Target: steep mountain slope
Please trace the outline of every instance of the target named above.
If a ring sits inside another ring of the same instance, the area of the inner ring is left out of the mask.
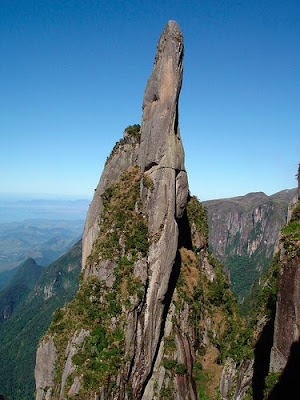
[[[207,237],[207,223],[204,209],[196,198],[189,197],[187,176],[184,166],[184,155],[178,125],[178,100],[182,79],[183,37],[175,21],[169,21],[159,40],[152,74],[146,88],[143,104],[143,116],[140,131],[131,127],[125,130],[123,139],[117,143],[107,161],[87,216],[83,239],[82,278],[79,290],[72,302],[56,312],[50,328],[38,347],[35,374],[38,399],[62,399],[66,398],[97,399],[180,399],[213,398],[222,372],[222,366],[218,364],[230,355],[236,359],[243,357],[241,346],[246,339],[243,325],[236,312],[233,296],[221,266],[208,252]]]
[[[8,283],[9,283],[13,276],[16,272],[18,268],[19,267],[15,267],[15,268],[9,270],[1,271],[0,274],[0,291],[4,289]]]
[[[282,191],[270,196],[268,196],[261,192],[255,193],[250,193],[245,196],[203,202],[208,211],[209,231],[209,243],[212,250],[219,260],[223,262],[227,267],[229,271],[233,290],[237,295],[240,301],[247,295],[251,286],[266,269],[273,257],[278,240],[280,229],[287,222],[288,209],[288,205],[296,192],[296,189]]]
[[[28,260],[18,272],[11,283],[6,289],[13,288],[17,290],[13,295],[19,294],[22,287],[17,288],[12,282],[29,282],[31,290],[22,291],[15,308],[10,318],[3,321],[0,325],[0,390],[9,400],[33,400],[35,388],[34,381],[34,371],[36,347],[40,338],[47,329],[52,318],[53,311],[72,299],[78,287],[78,278],[81,262],[81,240],[67,253],[48,267],[44,268],[34,286],[29,274],[26,277],[26,265],[30,264],[35,270],[36,266],[33,260]]]
[[[5,289],[0,292],[0,323],[9,318],[14,310],[23,299],[27,296],[29,292],[35,284],[41,274],[43,270],[43,267],[38,265],[32,258],[29,258],[17,268],[17,271]]]
[[[299,164],[298,175],[298,185],[297,202],[292,208],[291,218],[289,222],[281,231],[280,247],[280,268],[276,309],[273,344],[270,362],[270,375],[273,379],[277,378],[278,382],[270,392],[268,399],[271,400],[284,398],[289,391],[289,399],[297,399],[300,397],[299,376],[300,354],[300,334],[299,330],[300,322],[299,316],[300,308],[300,301],[299,297],[300,289],[300,166]]]

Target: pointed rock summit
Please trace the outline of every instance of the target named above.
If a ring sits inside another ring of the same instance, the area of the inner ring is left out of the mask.
[[[183,64],[183,37],[179,27],[175,21],[169,21],[165,28],[158,42],[153,70],[145,91],[143,106],[143,113],[141,129],[141,139],[138,162],[144,177],[153,183],[151,190],[142,187],[141,198],[143,206],[147,213],[149,237],[158,238],[150,242],[147,264],[148,285],[143,312],[137,321],[140,334],[136,337],[135,354],[130,377],[136,396],[141,396],[153,367],[163,333],[164,323],[164,316],[170,301],[169,294],[172,272],[174,268],[178,247],[178,238],[179,232],[177,218],[181,218],[185,209],[188,196],[188,186],[187,177],[184,166],[184,154],[178,124],[178,101],[182,82]]]
[[[184,169],[184,157],[178,124],[178,101],[182,83],[183,66],[182,62],[184,53],[183,38],[180,28],[175,21],[169,21],[163,31],[158,43],[153,70],[145,91],[143,103],[142,133],[141,138],[141,144],[138,161],[142,171],[146,171],[156,165],[156,166],[172,168],[179,171]]]

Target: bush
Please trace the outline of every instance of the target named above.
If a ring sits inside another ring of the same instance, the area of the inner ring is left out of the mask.
[[[129,125],[125,130],[128,134],[136,138],[139,138],[140,136],[140,128],[141,128],[139,124],[135,124],[133,125]]]

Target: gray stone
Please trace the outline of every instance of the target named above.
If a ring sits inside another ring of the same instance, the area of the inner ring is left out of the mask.
[[[36,400],[51,399],[51,391],[50,387],[53,385],[54,373],[55,375],[54,366],[57,357],[56,348],[52,337],[51,336],[48,338],[43,340],[39,345],[37,350],[36,361],[35,373],[36,391]]]
[[[178,175],[176,177],[176,217],[178,218],[182,218],[187,202],[189,192],[187,174],[185,171],[180,171]]]
[[[178,244],[178,228],[176,217],[180,218],[185,208],[188,196],[188,185],[184,165],[184,154],[178,126],[178,101],[182,80],[183,38],[180,29],[175,21],[169,21],[164,30],[159,40],[152,74],[146,87],[143,105],[143,114],[141,130],[141,142],[138,160],[142,172],[147,171],[153,181],[154,187],[152,191],[148,191],[147,196],[142,198],[144,208],[148,212],[149,230],[150,236],[159,235],[159,239],[150,243],[148,262],[149,274],[149,284],[143,313],[139,323],[141,328],[137,337],[135,354],[130,380],[135,398],[140,398],[144,383],[151,372],[155,356],[160,345],[164,309],[172,271],[174,267]]]
[[[223,369],[219,387],[220,392],[223,400],[242,400],[252,384],[253,368],[254,360],[245,359],[238,365],[230,358],[228,358],[225,364]]]
[[[175,169],[179,171],[184,169],[184,156],[178,124],[178,100],[182,82],[183,64],[183,37],[179,27],[175,21],[169,21],[164,29],[158,42],[153,71],[146,88],[143,103],[143,113],[141,133],[141,145],[138,162],[141,167],[142,171],[150,169],[154,165]]]
[[[75,369],[75,367],[72,361],[73,356],[77,353],[78,353],[79,349],[82,348],[85,338],[90,335],[90,332],[86,330],[82,329],[79,333],[76,331],[73,336],[71,340],[69,342],[66,352],[67,359],[65,365],[61,380],[61,388],[60,393],[59,400],[61,400],[64,398],[64,394],[66,381],[68,377]]]

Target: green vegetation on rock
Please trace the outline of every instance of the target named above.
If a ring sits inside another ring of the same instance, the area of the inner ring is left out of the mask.
[[[118,373],[124,381],[126,365],[124,334],[126,330],[127,315],[133,307],[138,305],[144,294],[144,286],[142,281],[134,272],[134,264],[147,255],[149,245],[147,220],[147,216],[142,212],[139,197],[142,176],[138,167],[132,167],[123,174],[118,182],[106,189],[102,196],[103,204],[103,211],[101,215],[99,235],[87,260],[87,266],[92,264],[94,268],[101,268],[101,261],[111,260],[113,264],[112,271],[114,278],[111,287],[93,275],[82,281],[79,290],[73,301],[55,313],[54,318],[47,333],[53,337],[58,353],[58,359],[56,365],[56,381],[59,385],[66,360],[66,350],[70,336],[75,336],[82,332],[88,332],[84,342],[72,359],[76,369],[68,378],[65,388],[65,394],[70,388],[75,376],[81,376],[82,383],[79,395],[82,399],[91,394],[102,385],[109,394],[118,393],[119,387],[117,381]]]
[[[298,202],[292,213],[292,216],[290,221],[287,225],[282,228],[281,233],[281,242],[282,242],[288,258],[289,259],[293,258],[300,255],[300,202]]]
[[[267,400],[273,389],[278,382],[281,373],[279,372],[269,372],[269,373],[265,380],[264,399],[265,400]]]
[[[208,225],[207,214],[206,210],[196,196],[192,196],[188,202],[186,209],[187,209],[188,220],[194,223],[196,228],[196,231],[200,233],[200,232],[204,235],[206,242],[208,239]]]
[[[140,132],[141,126],[139,124],[135,124],[133,125],[129,125],[125,130],[125,132],[129,135],[138,139],[140,139]]]
[[[140,142],[140,126],[139,124],[133,124],[135,125],[130,125],[125,129],[125,133],[132,141],[130,142],[134,144]],[[113,156],[123,149],[123,146],[129,143],[124,134],[124,138],[120,139],[115,145],[109,156],[107,158],[105,165],[107,165],[109,161],[113,158]]]
[[[73,375],[69,377],[65,390],[69,389],[73,381],[72,376],[80,373],[83,382],[81,392],[82,396],[98,388],[100,384],[108,385],[112,391],[116,384],[111,378],[116,375],[124,363],[124,314],[122,314],[121,295],[117,293],[114,289],[107,288],[105,284],[101,282],[95,277],[89,277],[87,281],[83,283],[73,301],[64,307],[64,309],[57,311],[48,332],[53,336],[57,349],[59,349],[58,358],[56,365],[56,381],[59,382],[65,363],[65,352],[68,342],[68,337],[80,332],[83,329],[89,332],[88,336],[85,340],[84,346],[74,355],[72,360],[76,367]],[[112,327],[111,318],[116,318],[116,324]]]
[[[139,200],[140,184],[142,177],[138,167],[132,167],[122,175],[119,181],[106,189],[102,196],[103,204],[103,210],[99,224],[100,230],[98,240],[95,242],[91,256],[88,258],[87,263],[92,263],[97,266],[101,259],[117,259],[121,256],[123,251],[126,255],[129,251],[134,258],[138,253],[144,256],[147,254],[149,246],[148,233],[148,224],[146,215],[142,212],[141,205]]]

